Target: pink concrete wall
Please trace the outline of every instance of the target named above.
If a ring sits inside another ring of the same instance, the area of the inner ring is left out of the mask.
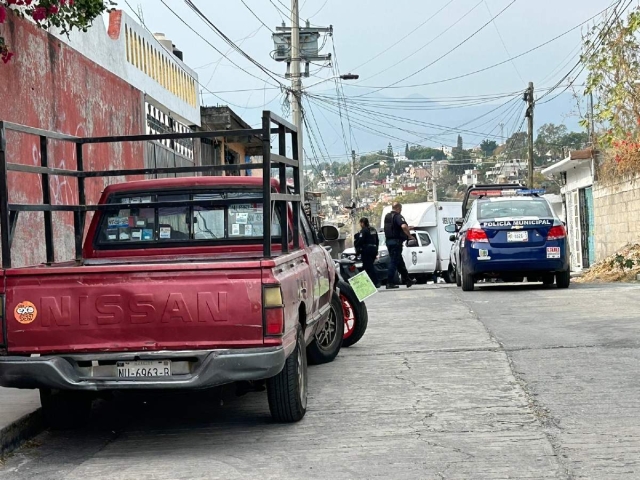
[[[51,35],[20,19],[9,18],[0,28],[0,34],[17,54],[8,65],[0,65],[0,120],[12,122],[78,136],[95,136],[145,133],[143,96],[141,92],[80,54]],[[115,144],[85,147],[85,169],[140,168],[144,166],[144,148],[142,144]],[[42,214],[21,214],[12,252],[14,265],[39,263],[45,260]],[[41,183],[39,175],[11,173],[9,181],[10,203],[38,203],[42,202]],[[37,165],[40,161],[38,138],[10,132],[7,136],[9,162]],[[57,261],[71,258],[73,246],[72,215],[65,213],[54,213],[54,225]],[[58,204],[77,202],[77,181],[68,177],[51,177],[51,190],[52,202]],[[75,169],[76,165],[74,146],[51,140],[49,147],[50,166]],[[93,203],[97,200],[106,183],[123,179],[87,180],[87,199]]]

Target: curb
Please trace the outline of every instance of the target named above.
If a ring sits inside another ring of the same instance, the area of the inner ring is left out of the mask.
[[[19,447],[22,443],[40,433],[44,428],[44,422],[41,409],[39,408],[33,412],[23,416],[0,430],[0,456],[3,456]]]

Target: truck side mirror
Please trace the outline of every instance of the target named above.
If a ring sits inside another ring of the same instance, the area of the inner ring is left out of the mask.
[[[448,233],[455,233],[456,231],[456,225],[453,224],[449,224],[445,226],[444,230]]]
[[[339,229],[332,225],[325,225],[321,227],[320,232],[324,239],[323,241],[334,241],[340,239],[340,234]]]

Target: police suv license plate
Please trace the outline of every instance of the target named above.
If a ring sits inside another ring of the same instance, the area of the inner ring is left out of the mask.
[[[171,362],[168,360],[162,360],[160,361],[125,361],[117,362],[117,374],[118,378],[129,378],[152,377],[160,377],[171,376]]]
[[[528,240],[528,232],[526,231],[516,231],[512,232],[507,232],[507,241],[510,242],[527,242]]]

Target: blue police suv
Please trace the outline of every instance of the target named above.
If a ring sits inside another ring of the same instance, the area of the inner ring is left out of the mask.
[[[468,187],[463,204],[464,220],[460,220],[456,227],[457,233],[452,253],[454,259],[457,284],[465,291],[473,291],[477,280],[495,278],[510,282],[520,282],[526,277],[528,281],[541,282],[547,285],[557,284],[558,288],[568,288],[570,283],[569,254],[565,225],[555,214],[546,200],[538,195],[544,191],[524,189],[521,185],[483,185]]]

